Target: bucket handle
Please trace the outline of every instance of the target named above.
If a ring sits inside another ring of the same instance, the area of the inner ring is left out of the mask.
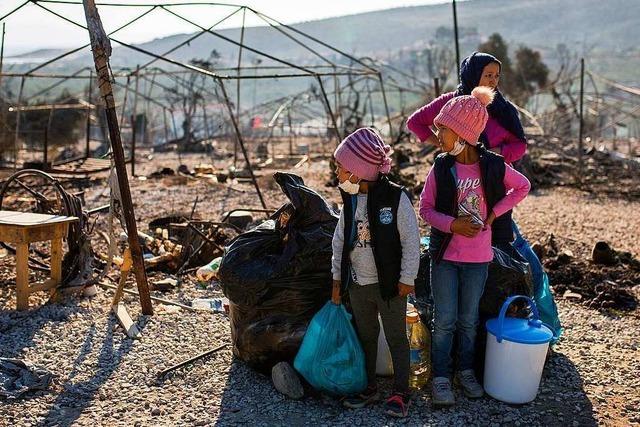
[[[529,321],[529,325],[536,327],[541,327],[542,323],[539,319],[539,312],[533,300],[527,296],[521,295],[517,295],[507,298],[503,304],[499,314],[498,321],[498,328],[496,338],[498,343],[502,342],[503,328],[504,324],[504,320],[507,311],[510,305],[516,300],[521,298],[527,300],[532,312],[532,316]]]

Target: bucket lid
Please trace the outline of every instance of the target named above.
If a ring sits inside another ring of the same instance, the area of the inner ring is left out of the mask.
[[[551,341],[553,337],[553,331],[537,319],[528,319],[505,317],[503,320],[502,330],[500,332],[500,325],[499,318],[490,319],[486,323],[487,331],[497,337],[501,336],[505,340],[512,342],[524,344],[543,344]]]

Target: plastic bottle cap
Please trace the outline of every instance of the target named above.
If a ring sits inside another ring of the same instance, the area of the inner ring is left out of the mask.
[[[407,323],[415,323],[419,322],[420,319],[418,313],[416,312],[409,312],[408,314],[407,312],[406,319]]]

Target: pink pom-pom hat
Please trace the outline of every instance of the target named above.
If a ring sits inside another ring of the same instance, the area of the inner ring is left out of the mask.
[[[449,100],[443,107],[434,120],[434,124],[445,126],[452,130],[459,136],[471,145],[477,145],[480,136],[487,124],[488,118],[487,106],[493,101],[494,95],[493,90],[487,87],[479,86],[472,90],[471,95],[464,95],[455,97]]]

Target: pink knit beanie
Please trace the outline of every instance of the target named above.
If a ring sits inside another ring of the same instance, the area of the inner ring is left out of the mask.
[[[385,144],[381,138],[373,128],[359,128],[345,138],[339,145],[334,153],[335,158],[344,168],[358,177],[367,181],[376,181],[379,173],[388,174],[391,167],[391,159],[389,156],[391,149],[390,145]]]
[[[464,95],[455,97],[449,100],[444,106],[434,120],[434,124],[446,126],[471,145],[477,145],[479,138],[485,127],[488,120],[487,106],[493,101],[494,95],[494,91],[487,87],[479,86],[472,90],[471,95]]]

